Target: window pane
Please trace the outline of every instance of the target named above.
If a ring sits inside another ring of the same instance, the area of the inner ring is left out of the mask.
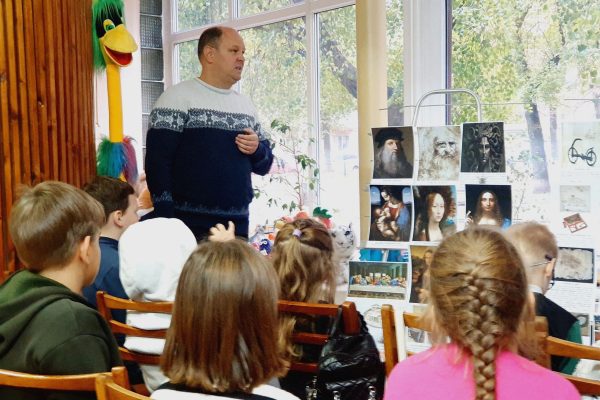
[[[175,31],[182,31],[201,26],[226,21],[229,15],[228,4],[228,0],[176,0],[176,12]]]
[[[196,77],[200,75],[201,69],[197,54],[197,40],[188,41],[180,43],[175,46],[175,57],[178,62],[176,70],[177,74],[174,78],[174,83],[176,83]]]
[[[287,6],[299,4],[305,2],[301,0],[239,0],[240,4],[240,16],[247,16],[256,14],[268,11],[276,10]]]
[[[347,224],[352,222],[357,230],[359,217],[358,152],[358,132],[356,87],[356,52],[355,7],[351,6],[320,13],[318,26],[319,42],[320,136],[320,206],[332,211],[338,224]]]
[[[483,119],[489,121],[505,121],[505,132],[508,179],[513,181],[513,198],[519,198],[519,206],[514,211],[516,219],[545,219],[550,217],[547,206],[551,205],[544,193],[549,192],[548,166],[557,164],[560,158],[559,138],[564,137],[563,121],[588,121],[600,118],[600,110],[594,107],[600,99],[600,53],[597,42],[600,19],[600,1],[574,1],[567,6],[561,2],[545,0],[515,0],[498,2],[490,0],[454,0],[452,6],[452,86],[472,89],[481,96],[483,103]],[[474,108],[458,98],[451,112],[452,123],[477,120]]]
[[[297,171],[302,172],[302,168],[296,161],[298,155],[312,155],[310,148],[310,140],[307,136],[307,96],[306,35],[304,19],[299,18],[282,22],[240,31],[246,46],[246,61],[240,90],[252,99],[258,111],[261,122],[265,128],[273,134],[276,145],[274,152],[278,160],[274,164],[273,174],[265,178],[254,177],[255,186],[264,190],[259,198],[252,203],[251,218],[261,217],[260,221],[251,221],[252,224],[275,220],[290,211],[282,209],[282,204],[299,204],[297,184]],[[272,120],[278,120],[291,127],[289,132],[283,133],[270,127]],[[309,183],[302,179],[300,187],[304,198],[310,192]],[[278,138],[282,138],[285,144],[278,143]],[[269,199],[272,206],[268,206]]]
[[[386,14],[387,18],[387,27],[388,69],[387,73],[388,89],[388,122],[389,126],[400,126],[404,125],[404,88],[403,84],[404,80],[403,49],[403,17],[402,0],[388,0]]]

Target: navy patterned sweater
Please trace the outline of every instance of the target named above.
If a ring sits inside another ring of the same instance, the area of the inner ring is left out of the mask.
[[[146,144],[145,167],[149,189],[153,200],[155,217],[180,218],[197,236],[208,232],[209,228],[220,222],[226,224],[230,220],[236,224],[236,235],[248,236],[248,207],[253,197],[251,172],[264,176],[270,169],[273,159],[270,144],[258,121],[256,110],[248,98],[231,89],[218,89],[196,78],[175,85],[160,96],[151,112]],[[235,143],[235,138],[245,128],[252,128],[258,135],[260,140],[258,149],[251,156],[241,153]]]

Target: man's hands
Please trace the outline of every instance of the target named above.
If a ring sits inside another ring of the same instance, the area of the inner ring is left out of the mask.
[[[226,229],[223,224],[218,224],[209,230],[210,233],[208,239],[209,241],[218,242],[224,242],[229,241],[235,239],[235,227],[233,222],[229,221],[228,224],[228,228]]]
[[[259,145],[259,139],[257,134],[250,128],[244,128],[243,133],[236,135],[235,142],[238,148],[242,153],[247,155],[251,155],[255,153]]]

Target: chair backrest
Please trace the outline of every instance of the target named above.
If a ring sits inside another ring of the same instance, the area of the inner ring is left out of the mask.
[[[0,369],[0,386],[28,389],[35,389],[65,391],[95,391],[95,381],[97,377],[104,374],[110,377],[124,387],[129,387],[129,383],[126,368],[121,366],[112,368],[111,373],[95,373],[75,375],[39,375],[13,371]]]
[[[399,361],[398,347],[396,323],[393,306],[384,303],[381,308],[381,318],[383,334],[386,375],[390,374],[393,368]]]
[[[154,330],[149,330],[137,328],[118,321],[113,318],[111,310],[122,310],[155,313],[161,313],[168,314],[172,313],[173,302],[140,302],[126,299],[122,299],[108,294],[103,291],[98,291],[96,296],[98,312],[106,319],[113,333],[139,337],[164,339],[166,335],[166,329]],[[131,351],[121,346],[119,349],[121,357],[123,360],[136,362],[140,364],[160,365],[160,356],[140,353]]]
[[[323,316],[336,317],[340,306],[342,309],[343,332],[348,335],[354,335],[360,333],[361,324],[356,307],[354,302],[346,301],[342,305],[330,304],[295,302],[291,301],[279,300],[278,305],[279,313],[285,313],[300,316],[312,317]],[[328,335],[324,334],[295,331],[292,335],[292,342],[299,345],[307,344],[323,346],[328,341]],[[316,374],[318,369],[317,362],[303,362],[296,360],[290,365],[290,370],[305,372]]]
[[[95,380],[95,387],[97,398],[97,400],[149,400],[150,398],[129,390],[121,385],[116,381],[113,378],[110,374],[99,374]]]
[[[546,365],[548,368],[550,364],[550,356],[559,356],[584,360],[591,360],[600,361],[600,348],[590,346],[576,343],[550,336],[547,336],[542,349],[545,356],[542,360],[547,360]],[[600,396],[600,381],[571,375],[560,374],[573,383],[581,395],[596,396]]]

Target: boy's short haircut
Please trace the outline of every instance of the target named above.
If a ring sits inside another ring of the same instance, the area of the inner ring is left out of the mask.
[[[84,186],[83,190],[101,203],[104,208],[105,217],[108,221],[109,215],[115,211],[120,211],[125,212],[129,205],[129,195],[135,195],[134,188],[128,183],[119,179],[106,176],[97,176],[96,178]]]
[[[104,212],[100,203],[83,191],[75,187],[65,183],[54,181],[45,181],[32,188],[24,189],[21,196],[14,204],[11,211],[9,223],[9,232],[19,257],[28,269],[34,272],[38,272],[50,266],[59,266],[66,265],[75,255],[76,247],[85,237],[98,235],[105,221]]]
[[[558,249],[556,240],[554,234],[544,225],[533,221],[515,224],[508,228],[505,235],[517,250],[523,261],[526,271],[528,265],[543,261],[547,257],[556,258],[558,255]]]

